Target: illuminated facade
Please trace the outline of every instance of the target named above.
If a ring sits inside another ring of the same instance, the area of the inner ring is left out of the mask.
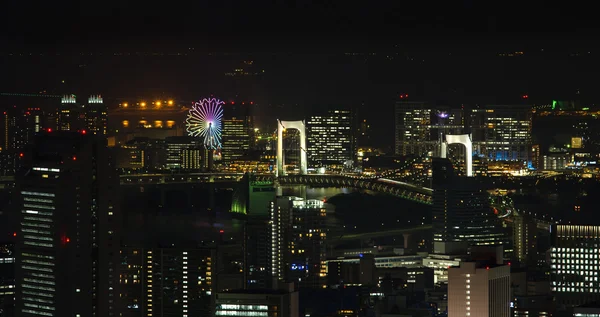
[[[336,164],[340,165],[349,161],[353,161],[355,157],[355,148],[353,124],[351,111],[347,110],[331,110],[323,115],[317,115],[311,116],[307,122],[308,153],[311,162],[313,166],[322,165]]]
[[[511,293],[510,270],[510,266],[482,265],[476,262],[461,262],[459,267],[452,267],[448,269],[448,316],[471,316],[510,317],[510,312]]]
[[[472,137],[476,147],[475,154],[483,156],[492,161],[520,161],[524,163],[530,164],[532,160],[532,139],[531,135],[532,123],[532,110],[531,106],[523,105],[502,105],[498,106],[487,106],[483,108],[472,109],[470,114]]]
[[[551,288],[557,302],[567,306],[577,306],[596,301],[600,299],[600,281],[598,281],[600,273],[600,226],[584,225],[555,225],[551,228],[552,242],[550,263],[551,267]]]
[[[18,197],[15,213],[19,214],[20,225],[17,233],[16,280],[17,316],[117,316],[118,282],[116,267],[118,262],[119,230],[118,202],[112,200],[117,197],[115,191],[118,187],[118,176],[108,157],[103,143],[90,136],[72,132],[53,132],[37,136],[32,149],[24,155],[24,168],[28,171],[16,178]]]
[[[15,270],[15,258],[14,243],[0,243],[0,316],[14,316],[15,314],[14,310],[15,286],[15,278],[14,274]]]
[[[7,150],[16,150],[21,149],[32,142],[36,133],[42,131],[45,127],[45,113],[38,108],[30,108],[24,109],[10,108],[2,113],[0,127],[2,138],[0,141],[0,151]]]
[[[173,316],[211,316],[211,304],[214,292],[215,250],[208,248],[204,249],[192,248],[157,248],[123,248],[120,252],[119,282],[121,289],[120,299],[122,316],[150,316],[154,317]]]
[[[183,169],[199,169],[202,165],[202,147],[198,139],[190,137],[169,137],[165,139],[166,158],[165,168],[170,170]]]
[[[460,177],[455,174],[452,164],[448,159],[434,158],[432,163],[433,213],[433,252],[437,254],[464,254],[469,246],[476,245],[506,245],[507,237],[501,227],[498,219],[491,210],[488,195],[473,178]]]
[[[61,98],[61,104],[58,109],[57,118],[57,129],[61,131],[78,131],[85,130],[92,134],[103,135],[107,135],[108,131],[108,112],[107,105],[104,104],[103,99],[100,95],[93,95],[88,98],[87,103],[81,103],[77,101],[77,95],[66,95]]]
[[[234,291],[216,294],[216,309],[215,316],[248,317],[299,317],[299,293],[292,290],[265,289],[263,290]]]
[[[395,104],[395,151],[396,155],[409,155],[414,154],[419,155],[425,152],[431,151],[435,145],[431,138],[432,131],[431,120],[434,111],[431,106],[423,102],[414,102],[402,101]]]
[[[223,105],[224,112],[223,123],[223,133],[222,156],[225,163],[230,163],[241,158],[246,155],[248,151],[252,146],[253,142],[254,130],[253,122],[251,114],[253,109],[256,105],[252,102],[230,102]]]
[[[271,205],[271,236],[270,240],[272,245],[271,272],[275,280],[292,281],[306,287],[321,288],[325,281],[327,267],[325,262],[326,250],[326,234],[325,226],[326,212],[325,203],[319,200],[307,200],[297,197],[289,197],[283,196],[276,199]]]

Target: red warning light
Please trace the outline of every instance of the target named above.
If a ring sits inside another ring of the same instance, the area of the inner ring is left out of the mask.
[[[232,105],[236,103],[232,101],[231,103]]]
[[[24,157],[24,153],[20,153],[19,156],[20,157]]]
[[[508,266],[511,266],[511,262],[508,262]]]
[[[13,235],[13,237],[16,237],[17,236],[17,232],[14,232]]]
[[[489,270],[491,268],[488,266],[487,265],[486,270]]]
[[[224,230],[222,229],[218,231],[220,232],[218,233],[223,234],[224,232]]]
[[[75,157],[74,155],[72,158],[73,161],[76,161],[77,159],[76,155]]]
[[[70,238],[67,237],[65,240],[67,244],[68,243],[70,242]]]
[[[524,99],[528,99],[528,95],[526,94],[527,95],[523,95],[522,98]]]
[[[82,134],[84,135],[88,132],[86,130],[82,130],[81,133]]]
[[[252,100],[250,103],[252,106],[254,104]]]
[[[52,131],[51,127],[50,129],[49,127],[47,130],[48,133],[51,133]]]

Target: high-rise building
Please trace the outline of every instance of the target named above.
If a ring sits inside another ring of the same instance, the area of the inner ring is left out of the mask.
[[[223,105],[224,115],[222,122],[223,127],[222,134],[222,153],[224,162],[230,162],[246,155],[251,146],[253,139],[253,121],[251,115],[251,107],[255,104],[252,102],[231,102],[231,103]]]
[[[120,253],[121,257],[119,270],[121,293],[118,297],[120,301],[120,311],[123,317],[132,316],[151,316],[155,317],[178,316],[186,317],[195,315],[204,316],[210,316],[214,294],[215,264],[215,258],[216,252],[214,248],[179,247],[165,247],[146,248],[124,247]]]
[[[14,309],[15,287],[15,278],[14,274],[15,270],[15,261],[14,244],[4,242],[0,244],[0,317],[7,317],[15,315]]]
[[[295,291],[289,285],[290,289],[281,289],[243,290],[226,292],[217,294],[216,299],[216,316],[247,317],[259,316],[268,317],[299,317],[299,293]]]
[[[355,133],[352,112],[349,110],[329,110],[321,114],[311,116],[307,123],[307,129],[308,153],[309,159],[313,165],[341,165],[349,161],[354,161],[356,155],[355,140]]]
[[[166,162],[165,167],[172,170],[183,169],[196,169],[203,165],[201,160],[203,147],[201,143],[197,138],[189,137],[169,137],[165,139],[166,143]]]
[[[598,264],[600,260],[600,226],[584,225],[553,225],[551,229],[551,252],[550,256],[551,274],[551,289],[558,303],[568,306],[578,306],[600,300],[600,280],[599,282],[600,268]]]
[[[82,118],[85,122],[84,126],[91,134],[106,135],[107,133],[107,115],[108,111],[107,107],[104,103],[102,96],[98,95],[93,95],[88,98],[88,102],[83,110],[84,118]]]
[[[432,114],[435,112],[431,106],[424,102],[418,102],[398,101],[395,106],[395,151],[396,155],[418,155],[432,150],[436,143],[431,141],[431,122]]]
[[[270,231],[271,227],[268,217],[249,215],[246,223],[244,227],[244,280],[246,289],[267,289],[271,288],[273,282],[270,264],[272,248]]]
[[[502,105],[498,106],[488,106],[481,108],[471,109],[470,124],[474,146],[474,154],[483,156],[492,161],[520,161],[531,166],[532,158],[532,138],[531,134],[532,124],[532,107],[527,105]]]
[[[22,109],[12,107],[2,112],[2,120],[0,123],[0,135],[2,135],[2,139],[0,141],[0,151],[11,150],[18,150],[23,148],[32,142],[36,133],[40,132],[44,129],[45,119],[44,112],[38,108],[30,108]]]
[[[298,283],[300,286],[317,288],[324,285],[327,267],[325,262],[326,250],[326,234],[325,226],[326,212],[325,203],[320,200],[308,200],[297,197],[283,196],[276,199],[271,206],[271,236],[270,240],[272,245],[271,272],[275,280]]]
[[[22,170],[16,178],[17,194],[16,207],[20,225],[17,232],[16,263],[16,316],[117,316],[118,284],[117,266],[119,246],[118,178],[106,151],[105,141],[86,133],[55,132],[37,135],[32,147],[25,151]]]
[[[496,265],[492,263],[468,262],[461,262],[459,267],[451,267],[448,271],[448,317],[463,316],[471,316],[510,317],[511,290],[510,273],[510,266],[504,265]]]
[[[502,228],[496,215],[492,212],[488,195],[477,182],[476,178],[457,176],[449,159],[434,158],[432,162],[433,214],[433,252],[440,254],[450,254],[465,253],[468,247],[474,245],[483,246],[506,245],[507,241],[505,233]]]
[[[66,131],[77,130],[79,127],[77,123],[79,114],[78,113],[79,107],[75,95],[66,95],[61,98],[61,104],[57,111],[57,130]]]

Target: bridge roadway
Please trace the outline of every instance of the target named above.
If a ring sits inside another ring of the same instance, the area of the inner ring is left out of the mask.
[[[374,179],[355,176],[319,174],[299,175],[292,175],[276,177],[272,174],[255,174],[256,179],[260,181],[272,181],[276,182],[280,185],[301,185],[322,186],[351,187],[384,193],[425,204],[432,205],[432,189],[413,185],[408,183],[382,178]],[[184,183],[215,182],[236,182],[241,180],[244,175],[243,173],[191,173],[187,174],[129,174],[120,176],[120,185],[161,184]]]

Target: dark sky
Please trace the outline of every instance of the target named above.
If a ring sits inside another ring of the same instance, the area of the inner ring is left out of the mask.
[[[379,40],[401,38],[407,41],[428,39],[461,39],[494,41],[508,38],[512,40],[529,41],[542,37],[551,41],[562,41],[576,37],[580,40],[585,34],[593,34],[595,10],[583,1],[468,1],[392,1],[388,0],[370,1],[254,1],[232,0],[206,1],[134,1],[130,0],[88,1],[36,1],[4,0],[0,12],[1,32],[11,46],[45,47],[111,45],[185,45],[190,42],[209,41],[215,46],[231,50],[252,48],[257,51],[266,47],[350,46],[365,42],[376,46]]]
[[[367,105],[362,112],[375,126],[382,145],[392,143],[389,130],[392,125],[393,105],[399,93],[409,93],[420,100],[432,100],[452,105],[479,103],[519,103],[521,94],[529,94],[533,103],[547,102],[555,98],[570,99],[578,89],[588,102],[596,103],[598,99],[596,76],[600,71],[600,55],[594,5],[581,1],[419,1],[389,0],[343,1],[248,1],[236,0],[198,1],[38,1],[4,0],[0,5],[0,87],[7,92],[34,92],[46,89],[58,93],[81,89],[114,97],[153,96],[174,96],[178,98],[198,98],[210,93],[229,97],[238,94],[243,86],[262,104],[260,114],[281,117],[305,116],[314,107]],[[106,56],[120,51],[183,52],[191,46],[197,52],[245,53],[238,56],[205,58],[190,56],[186,59],[143,57],[119,58]],[[227,81],[223,74],[250,58],[255,59],[258,67],[266,69],[266,77],[248,84]],[[60,52],[60,58],[16,58],[15,52],[52,54]],[[524,59],[498,59],[498,52],[527,51]],[[347,57],[345,52],[377,53],[377,58]],[[104,57],[84,56],[80,53],[105,51]]]

